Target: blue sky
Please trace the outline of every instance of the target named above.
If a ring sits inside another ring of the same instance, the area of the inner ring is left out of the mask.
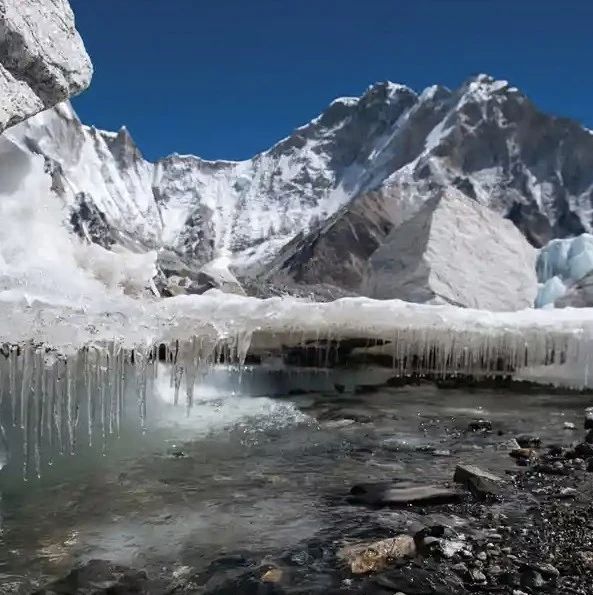
[[[71,0],[79,28],[96,68],[91,88],[73,102],[83,122],[114,130],[126,124],[147,158],[154,159],[175,152],[197,154],[206,158],[242,159],[265,149],[320,112],[335,96],[360,95],[371,82],[389,79],[419,90],[437,82],[454,88],[471,75],[482,72],[510,80],[546,111],[575,118],[593,129],[593,0]]]

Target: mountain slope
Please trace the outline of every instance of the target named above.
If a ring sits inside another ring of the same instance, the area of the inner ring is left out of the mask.
[[[573,121],[542,114],[525,96],[507,83],[481,75],[452,91],[435,85],[418,94],[404,86],[386,82],[373,85],[359,98],[341,98],[333,101],[323,113],[268,150],[246,161],[206,161],[192,155],[172,155],[153,164],[144,159],[125,127],[115,134],[82,125],[67,103],[39,115],[5,133],[21,147],[44,156],[56,191],[67,205],[71,224],[80,235],[106,246],[121,244],[139,251],[162,247],[173,250],[187,262],[197,266],[222,253],[229,253],[239,274],[297,284],[328,284],[358,292],[367,260],[391,231],[444,189],[454,188],[512,220],[534,246],[540,246],[552,238],[572,236],[591,229],[593,204],[593,134]]]

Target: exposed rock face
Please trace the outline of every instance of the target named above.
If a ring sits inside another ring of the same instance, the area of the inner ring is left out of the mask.
[[[392,231],[370,258],[368,274],[362,292],[378,299],[397,298],[413,302],[448,303],[465,307],[493,310],[516,310],[532,306],[537,293],[537,281],[535,269],[536,251],[510,222],[458,191],[449,190],[430,201],[413,217]]]
[[[74,23],[74,17],[67,0],[0,0],[0,132],[5,129],[84,90],[89,85],[92,74],[92,67]]]

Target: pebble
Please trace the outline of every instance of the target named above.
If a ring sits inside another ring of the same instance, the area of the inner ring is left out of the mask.
[[[570,422],[564,422],[564,428],[568,430],[574,430],[576,429],[576,425],[574,423]]]
[[[487,560],[487,556],[486,552],[479,552],[476,557],[477,559],[481,561],[485,561]]]
[[[484,573],[480,570],[478,569],[473,569],[469,571],[469,575],[472,581],[476,583],[482,583],[486,582],[486,577]]]
[[[521,575],[521,586],[526,587],[532,589],[538,589],[542,587],[546,584],[541,574],[537,571],[533,569],[526,569]]]
[[[277,568],[272,568],[265,572],[261,577],[261,581],[265,583],[277,583],[281,581],[283,574],[281,569]]]
[[[516,458],[531,458],[537,456],[537,452],[532,448],[522,447],[514,450],[509,453],[511,457]]]
[[[531,435],[519,435],[516,439],[519,444],[520,448],[539,448],[541,445],[541,439],[539,436]]]
[[[489,420],[481,419],[476,419],[468,424],[468,430],[473,432],[484,431],[492,431],[492,424]]]

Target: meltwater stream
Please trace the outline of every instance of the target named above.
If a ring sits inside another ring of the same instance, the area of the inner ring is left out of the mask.
[[[500,441],[536,429],[545,441],[567,441],[565,422],[579,422],[587,399],[581,395],[513,394],[496,391],[440,390],[431,385],[399,388],[382,388],[366,394],[342,394],[326,391],[293,396],[273,391],[275,396],[265,396],[264,387],[225,373],[197,385],[194,406],[188,417],[184,408],[173,407],[174,389],[163,379],[154,386],[158,397],[144,433],[121,423],[119,440],[108,441],[105,449],[84,449],[76,455],[58,454],[49,470],[25,484],[19,476],[3,475],[1,488],[0,593],[28,593],[86,561],[99,558],[145,570],[150,577],[171,581],[189,575],[203,577],[200,592],[216,592],[214,573],[247,559],[254,564],[272,563],[288,569],[284,574],[295,593],[322,592],[337,569],[330,553],[343,542],[367,537],[371,531],[403,531],[413,515],[406,511],[372,511],[349,504],[345,498],[354,482],[398,478],[449,481],[457,461],[474,462],[502,474],[512,463],[495,448]],[[501,433],[468,435],[465,431],[470,420],[486,416]]]

